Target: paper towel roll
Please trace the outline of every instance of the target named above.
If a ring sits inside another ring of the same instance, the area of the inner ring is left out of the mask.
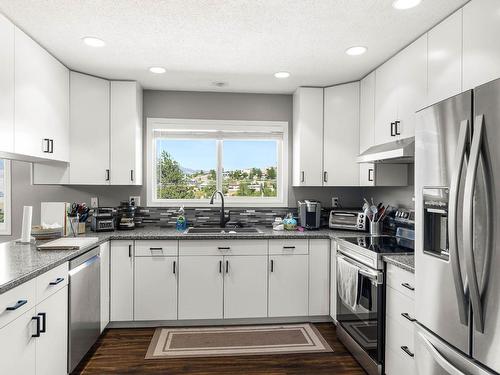
[[[24,206],[23,211],[22,231],[21,238],[20,242],[25,243],[29,243],[31,240],[32,215],[33,206]]]

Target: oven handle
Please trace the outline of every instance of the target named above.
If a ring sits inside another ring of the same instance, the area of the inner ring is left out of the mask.
[[[382,272],[372,272],[368,270],[362,265],[356,261],[348,257],[344,256],[340,254],[337,254],[337,259],[342,259],[347,262],[350,263],[358,268],[358,272],[363,276],[364,276],[377,283],[378,285],[383,284],[384,280]]]

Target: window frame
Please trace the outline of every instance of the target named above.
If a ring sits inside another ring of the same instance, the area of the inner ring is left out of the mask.
[[[206,138],[207,130],[215,135],[209,139],[216,139],[216,158],[217,190],[222,190],[223,147],[221,142],[225,139],[232,140],[259,139],[268,140],[273,138],[277,140],[277,162],[278,192],[277,197],[233,197],[225,196],[225,206],[230,207],[288,207],[288,165],[288,121],[258,121],[226,120],[185,119],[165,118],[147,118],[146,135],[147,170],[146,175],[147,205],[153,207],[174,207],[182,205],[188,207],[212,207],[209,203],[209,199],[156,199],[155,185],[156,177],[156,169],[153,165],[156,156],[155,131],[173,131],[172,138],[187,139]],[[228,136],[226,132],[234,132],[234,136]],[[200,134],[195,134],[196,130],[200,130]]]
[[[4,164],[4,183],[5,187],[4,196],[4,224],[0,226],[0,236],[9,236],[12,234],[11,229],[11,161],[3,158]]]

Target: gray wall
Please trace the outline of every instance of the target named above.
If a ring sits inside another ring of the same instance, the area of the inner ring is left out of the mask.
[[[290,127],[289,153],[291,157],[292,135],[292,95],[277,95],[233,93],[160,91],[144,90],[144,119],[151,117],[201,119],[287,121]],[[0,242],[15,238],[19,238],[23,205],[32,205],[34,210],[33,223],[40,223],[40,201],[80,201],[89,202],[92,196],[99,196],[99,203],[103,206],[117,205],[121,200],[125,200],[132,195],[140,195],[143,203],[147,202],[145,187],[107,186],[35,186],[31,184],[31,164],[15,161],[12,164],[12,236],[0,237]],[[344,206],[359,206],[363,196],[389,202],[393,205],[412,206],[413,186],[403,188],[289,188],[288,206],[295,206],[297,200],[309,198],[320,200],[324,206],[330,206],[331,197],[340,197],[340,203]]]

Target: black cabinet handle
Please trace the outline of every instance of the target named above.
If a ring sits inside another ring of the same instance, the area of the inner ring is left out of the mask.
[[[369,170],[368,168],[368,181],[372,182],[374,181],[373,179],[373,175],[374,169],[370,168]]]
[[[49,153],[53,153],[54,151],[54,143],[53,139],[50,139],[49,141],[50,145],[50,149]]]
[[[411,352],[407,346],[401,346],[401,349],[409,356],[413,358],[414,357],[414,353]]]
[[[132,256],[132,245],[128,245],[128,253],[130,259]]]
[[[108,181],[110,180],[110,171],[111,170],[107,169],[105,171],[105,180]]]
[[[40,325],[41,321],[41,317],[39,316],[36,316],[32,317],[32,320],[36,320],[36,333],[31,335],[33,336],[31,337],[40,337],[41,329]]]
[[[392,122],[391,121],[390,128],[391,137],[394,137],[396,135],[395,130],[395,124],[396,123]]]
[[[218,247],[218,250],[229,250],[232,248],[228,247]]]
[[[229,263],[227,259],[226,261],[226,270],[225,271],[227,275],[229,271]]]
[[[47,324],[46,313],[38,313],[38,317],[39,315],[42,319],[42,323],[41,326],[40,333],[46,333]]]
[[[283,246],[283,249],[294,249],[297,247],[293,246]]]
[[[43,153],[50,153],[50,139],[44,138],[42,142],[42,149]]]
[[[131,181],[134,181],[134,170],[131,170],[130,173],[130,177]]]
[[[394,123],[395,133],[394,131],[395,135],[395,136],[400,135],[401,135],[400,131],[399,130],[400,121],[395,121]]]
[[[49,285],[53,286],[58,284],[62,282],[63,280],[64,282],[64,278],[60,277],[57,278],[53,281],[50,282]]]
[[[219,263],[219,273],[222,273],[222,260],[220,260]]]
[[[176,274],[176,261],[173,261],[173,274]]]
[[[305,172],[303,171],[301,171],[301,182],[305,182]]]
[[[412,291],[413,291],[416,289],[408,283],[403,283],[400,285]]]
[[[14,306],[10,306],[5,309],[8,311],[12,311],[16,310],[26,304],[27,304],[28,301],[26,300],[18,300]]]
[[[274,272],[274,260],[271,259],[271,272]]]
[[[401,317],[402,316],[411,322],[415,322],[417,320],[413,318],[407,313],[401,313]]]
[[[325,171],[323,173],[323,180],[324,182],[328,182],[328,173],[329,172]]]

